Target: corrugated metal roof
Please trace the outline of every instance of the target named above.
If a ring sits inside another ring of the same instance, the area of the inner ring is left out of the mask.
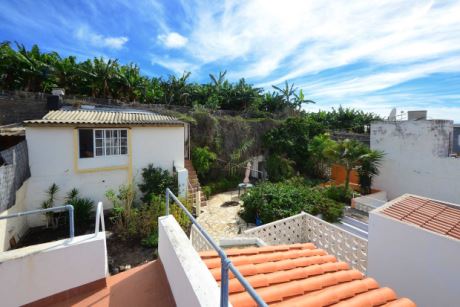
[[[180,121],[173,117],[144,111],[126,110],[99,110],[63,110],[51,111],[41,119],[35,120],[30,120],[23,122],[27,125],[71,125],[80,124],[103,125],[183,125],[183,122]]]
[[[21,136],[25,135],[25,129],[21,124],[15,123],[17,124],[12,124],[1,126],[0,127],[0,136]]]

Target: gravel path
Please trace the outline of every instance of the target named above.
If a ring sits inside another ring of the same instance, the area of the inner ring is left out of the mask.
[[[215,240],[219,240],[223,238],[232,238],[238,236],[240,233],[248,228],[247,224],[237,215],[241,208],[241,201],[238,200],[238,191],[230,191],[212,196],[208,201],[207,206],[201,208],[201,213],[197,220],[208,232]],[[226,202],[232,202],[227,205]]]

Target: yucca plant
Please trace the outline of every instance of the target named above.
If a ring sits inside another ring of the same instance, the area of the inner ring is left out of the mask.
[[[48,197],[49,198],[42,203],[42,209],[46,209],[54,207],[56,196],[57,192],[58,194],[59,188],[54,182],[46,191],[46,193]],[[45,212],[46,220],[46,228],[47,228],[51,225],[54,229],[57,225],[56,222],[54,218],[54,213],[52,212],[47,212],[46,214]]]

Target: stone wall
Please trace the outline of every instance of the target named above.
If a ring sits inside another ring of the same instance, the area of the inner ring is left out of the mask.
[[[5,125],[15,123],[19,123],[25,120],[42,118],[47,113],[46,98],[47,94],[24,94],[18,93],[17,95],[13,95],[10,93],[0,92],[0,125]]]

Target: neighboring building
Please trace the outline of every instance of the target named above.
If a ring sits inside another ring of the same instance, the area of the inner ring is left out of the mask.
[[[460,155],[460,125],[456,124],[455,123],[453,130],[452,150],[452,152],[458,155]]]
[[[25,121],[31,176],[29,180],[25,207],[29,210],[39,208],[46,197],[45,190],[54,182],[60,187],[60,199],[73,188],[78,188],[82,196],[91,198],[95,201],[104,201],[105,208],[109,208],[111,204],[105,198],[106,191],[131,182],[138,183],[141,179],[141,170],[151,164],[172,172],[174,168],[179,174],[180,195],[185,196],[187,185],[187,172],[184,168],[185,138],[185,124],[175,118],[144,111],[121,109],[93,109],[64,110],[52,111],[41,119]],[[29,219],[30,226],[34,226],[42,222],[37,217]]]
[[[384,151],[385,156],[380,169],[380,174],[374,178],[373,188],[387,192],[389,199],[393,199],[406,193],[410,193],[456,203],[460,203],[460,194],[454,185],[458,180],[460,168],[460,159],[451,157],[452,147],[452,138],[454,134],[454,126],[452,121],[446,120],[420,120],[394,121],[386,121],[371,123],[371,149]]]
[[[368,265],[367,273],[375,278],[384,285],[393,287],[399,294],[410,297],[420,307],[442,306],[458,306],[460,301],[460,293],[459,289],[460,273],[459,259],[460,253],[460,206],[418,196],[406,194],[371,212],[369,220]]]

